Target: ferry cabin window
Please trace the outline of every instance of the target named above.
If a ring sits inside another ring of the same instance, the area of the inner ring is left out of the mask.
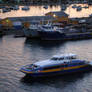
[[[38,68],[38,66],[33,64],[32,67],[32,69]]]
[[[70,57],[65,57],[68,59],[76,59],[76,57],[72,57],[74,56]]]
[[[62,58],[53,57],[53,58],[50,59],[53,60],[64,60],[63,56]]]
[[[54,57],[52,58],[50,59],[52,60],[58,60],[58,58]]]
[[[62,58],[57,59],[59,60],[64,60],[63,56]]]
[[[53,60],[59,60],[70,59],[76,59],[76,57],[62,57],[60,58],[54,57],[50,59]]]
[[[52,69],[61,68],[65,66],[66,65],[58,65],[56,66],[46,67],[42,70],[47,70]]]

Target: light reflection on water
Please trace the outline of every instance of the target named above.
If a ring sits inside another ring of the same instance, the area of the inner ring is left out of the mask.
[[[46,13],[52,11],[60,11],[60,6],[54,6],[47,8],[49,9],[44,9],[43,6],[30,6],[30,10],[29,11],[25,11],[21,10],[22,7],[24,6],[20,6],[20,9],[18,11],[13,11],[13,10],[10,12],[5,13],[1,13],[0,16],[1,18],[10,17],[15,17],[28,16],[42,16]]]
[[[49,59],[52,56],[57,54],[68,53],[68,52],[75,53],[79,55],[79,58],[85,59],[86,58],[90,60],[92,60],[92,40],[83,40],[77,41],[55,42],[45,42],[38,40],[30,40],[23,38],[14,38],[11,36],[5,36],[2,38],[0,38],[0,92],[38,92],[59,92],[85,92],[91,92],[92,82],[92,72],[85,73],[81,74],[79,74],[60,76],[48,78],[31,79],[33,78],[27,76],[19,71],[20,67],[27,64],[33,63],[39,60]]]
[[[21,8],[24,6],[20,6],[20,8],[18,11],[11,10],[13,11],[5,13],[0,13],[0,18],[12,17],[16,17],[29,16],[41,16],[45,15],[45,13],[53,11],[61,11],[61,10],[63,6],[61,5],[57,5],[55,6],[49,6],[48,9],[44,9],[43,6],[30,6],[30,10],[28,11],[22,11]],[[71,7],[75,4],[70,4],[72,5],[68,5],[66,8],[65,12],[70,15],[68,16],[71,17],[88,17],[92,12],[92,7],[90,4],[89,8],[82,8],[82,10],[80,11],[75,11],[77,10]],[[76,4],[77,6],[81,5],[81,7],[88,6],[87,4]]]

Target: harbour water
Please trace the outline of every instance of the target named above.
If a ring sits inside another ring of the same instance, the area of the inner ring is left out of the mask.
[[[71,5],[67,4],[69,5],[54,5],[48,6],[48,9],[44,9],[43,6],[45,5],[35,6],[31,6],[33,5],[29,6],[30,10],[28,11],[23,11],[21,8],[24,6],[19,6],[19,10],[15,11],[17,10],[11,10],[11,12],[8,12],[2,13],[2,9],[0,9],[1,13],[0,14],[0,18],[3,18],[1,19],[8,17],[18,17],[33,16],[42,16],[49,12],[56,11],[65,11],[68,15],[69,13],[69,17],[71,18],[76,17],[88,17],[91,13],[92,15],[92,5],[84,4],[69,4]],[[87,6],[89,8],[82,8],[82,10],[80,11],[75,11],[77,10],[71,7],[74,5],[83,7]],[[65,10],[62,10],[63,6]]]
[[[61,42],[63,41],[52,42],[46,41],[46,42],[39,40],[35,39],[37,40],[22,38],[15,38],[11,35],[7,35],[0,38],[0,92],[92,92],[92,71],[80,74],[80,73],[75,74],[71,75],[63,76],[59,76],[47,78],[44,79],[44,78],[33,79],[33,78],[26,76],[18,70],[24,65],[36,62],[41,60],[48,59],[54,55],[58,54],[69,53],[74,53],[78,55],[80,59],[85,59],[91,61],[92,61],[92,39],[85,40],[67,41]],[[8,12],[6,13],[0,13],[0,18],[13,17],[32,16],[36,16],[43,15],[48,12],[51,11],[61,11],[61,6],[59,5],[50,7],[48,9],[44,9],[43,6],[30,6],[30,11],[23,11],[21,10]],[[92,12],[92,6],[89,6],[89,8],[85,9],[84,8],[80,11],[77,12],[76,10],[72,8],[72,5],[69,5],[65,11],[66,13],[70,14],[69,17],[88,17]],[[82,4],[82,6],[85,6],[87,4]],[[22,7],[21,5],[20,8]]]
[[[67,53],[73,53],[78,54],[79,58],[83,59],[92,60],[92,39],[88,40],[69,41],[63,42],[44,42],[39,40],[35,40],[23,38],[15,38],[12,36],[5,36],[1,38],[0,39],[0,92],[58,92],[56,91],[61,92],[92,92],[92,72],[90,71],[91,72],[72,74],[74,75],[60,76],[53,77],[42,79],[44,78],[35,79],[25,76],[25,74],[21,73],[19,70],[21,66],[39,61],[40,60],[48,59],[54,55],[58,54]]]

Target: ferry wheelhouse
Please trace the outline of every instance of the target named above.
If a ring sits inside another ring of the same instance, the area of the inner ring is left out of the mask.
[[[64,54],[60,56],[53,56],[51,59],[38,62],[34,63],[35,64],[30,64],[22,67],[20,70],[20,71],[33,77],[36,77],[49,76],[60,74],[64,74],[78,72],[82,71],[81,72],[92,69],[92,63],[88,61],[84,60],[77,59],[77,55],[73,54],[69,53],[71,54]]]

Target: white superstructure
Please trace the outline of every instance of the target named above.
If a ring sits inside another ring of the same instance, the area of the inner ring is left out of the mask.
[[[78,55],[74,54],[70,53],[71,54],[63,54],[59,56],[60,55],[56,55],[51,58],[51,59],[38,62],[37,62],[33,64],[41,67],[42,67],[55,65],[60,64],[67,62],[69,62],[73,59],[76,59],[76,56]]]

